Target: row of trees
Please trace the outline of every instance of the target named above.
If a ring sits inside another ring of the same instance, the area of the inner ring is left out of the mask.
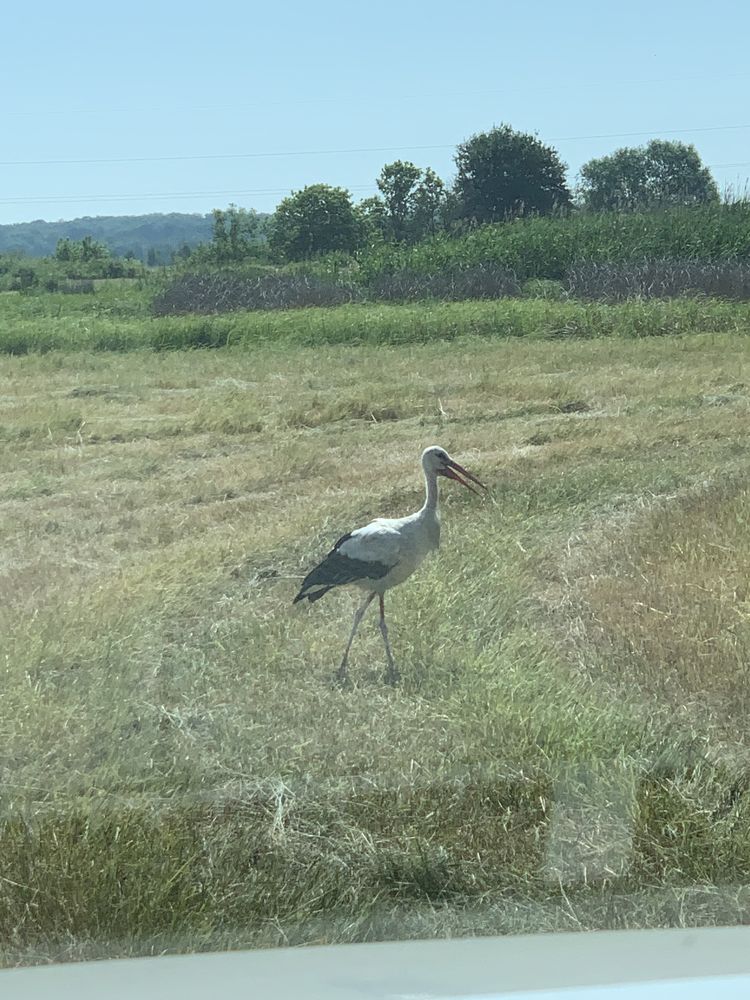
[[[141,273],[142,265],[133,255],[127,255],[123,258],[114,256],[106,244],[88,235],[79,240],[63,238],[58,241],[54,256],[55,272],[49,275],[48,287],[54,284],[56,279],[62,277],[81,279],[121,277],[134,277]]]
[[[272,259],[292,262],[330,251],[350,252],[382,242],[415,243],[440,231],[459,232],[473,226],[528,216],[568,212],[574,209],[597,211],[628,211],[712,202],[720,198],[716,184],[693,146],[657,139],[642,147],[621,149],[583,165],[577,190],[571,192],[566,180],[566,168],[557,151],[536,137],[504,125],[474,136],[456,148],[456,181],[448,188],[431,168],[421,169],[409,161],[398,161],[384,166],[377,180],[378,194],[354,205],[347,190],[323,184],[311,185],[283,199],[263,234],[258,214],[231,206],[228,211],[215,211],[213,238],[205,252],[216,262],[236,261],[257,254],[264,236]]]

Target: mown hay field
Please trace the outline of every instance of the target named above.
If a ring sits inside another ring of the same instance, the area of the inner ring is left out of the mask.
[[[0,668],[0,942],[5,964],[186,950],[543,930],[737,923],[750,918],[750,800],[748,796],[748,429],[750,340],[725,327],[686,335],[533,339],[467,336],[422,343],[305,346],[288,340],[219,350],[60,351],[4,357],[0,409]],[[383,684],[384,658],[374,616],[364,621],[350,658],[352,689],[332,684],[358,594],[339,591],[312,607],[290,606],[300,578],[339,535],[373,516],[405,514],[422,503],[419,451],[437,442],[490,485],[485,501],[448,483],[444,489],[442,553],[388,597],[391,639],[404,680],[396,689]]]

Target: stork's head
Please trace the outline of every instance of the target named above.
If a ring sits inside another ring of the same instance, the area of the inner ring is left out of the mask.
[[[426,475],[435,475],[453,479],[474,492],[480,494],[470,483],[469,480],[484,490],[488,489],[479,479],[452,459],[444,449],[438,446],[432,446],[425,449],[422,455],[422,464]]]

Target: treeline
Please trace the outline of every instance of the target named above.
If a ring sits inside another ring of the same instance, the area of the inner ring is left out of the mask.
[[[322,183],[310,185],[282,200],[261,231],[256,214],[232,206],[224,212],[214,212],[211,241],[191,256],[191,264],[232,264],[251,259],[285,265],[337,252],[363,259],[385,255],[397,261],[402,248],[443,239],[460,239],[486,225],[549,218],[568,220],[591,215],[653,214],[670,209],[720,205],[718,186],[692,145],[656,139],[641,147],[624,148],[584,164],[574,188],[566,180],[566,167],[556,150],[538,138],[503,125],[474,136],[458,146],[455,156],[456,176],[449,185],[432,170],[401,160],[385,165],[376,180],[378,194],[355,204],[347,190]],[[564,241],[574,245],[581,231],[573,228]]]
[[[0,291],[19,291],[23,292],[50,291],[90,292],[94,290],[94,279],[131,278],[143,277],[147,271],[141,261],[113,257],[107,246],[87,236],[79,241],[65,239],[59,240],[54,256],[45,258],[34,258],[9,254],[0,256]]]
[[[400,160],[384,165],[376,180],[377,194],[355,204],[347,190],[322,183],[310,185],[282,199],[272,217],[233,205],[204,216],[149,216],[171,226],[176,219],[201,222],[203,238],[194,246],[186,242],[171,251],[168,262],[196,275],[228,267],[249,268],[312,267],[319,277],[345,270],[356,284],[372,287],[386,276],[401,275],[406,286],[410,274],[435,275],[491,265],[513,274],[518,281],[534,278],[561,280],[580,262],[611,263],[646,260],[703,261],[750,256],[746,199],[722,203],[715,181],[692,145],[662,140],[619,150],[584,164],[575,186],[570,186],[558,151],[535,136],[503,125],[473,136],[456,148],[454,180],[448,184],[431,169]],[[0,260],[0,288],[52,287],[58,278],[77,279],[138,276],[144,256],[129,250],[124,264],[110,244],[88,232],[78,238],[60,237],[41,271],[27,260]],[[83,219],[76,222],[90,230],[114,220]],[[145,264],[168,263],[149,250]]]
[[[87,217],[53,222],[38,220],[31,222],[0,226],[0,253],[33,257],[48,257],[54,255],[59,240],[79,241],[87,237],[104,244],[113,256],[136,259],[151,265],[166,264],[171,262],[175,253],[189,251],[201,244],[210,241],[212,232],[212,216],[203,214],[171,213],[165,214],[154,213],[144,215]]]

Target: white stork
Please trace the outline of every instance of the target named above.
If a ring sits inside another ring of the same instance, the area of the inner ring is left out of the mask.
[[[401,518],[377,518],[365,526],[342,536],[322,562],[306,576],[293,603],[306,599],[313,603],[337,586],[353,584],[368,592],[364,602],[356,612],[352,629],[337,676],[340,682],[346,682],[348,656],[356,631],[369,604],[378,594],[380,606],[380,629],[384,641],[388,665],[387,681],[397,683],[399,675],[391,652],[384,612],[384,592],[409,578],[429,553],[439,547],[440,535],[437,476],[443,476],[456,481],[476,493],[468,480],[486,490],[485,485],[451,458],[443,448],[433,446],[426,448],[421,457],[426,487],[425,502],[418,512]]]

